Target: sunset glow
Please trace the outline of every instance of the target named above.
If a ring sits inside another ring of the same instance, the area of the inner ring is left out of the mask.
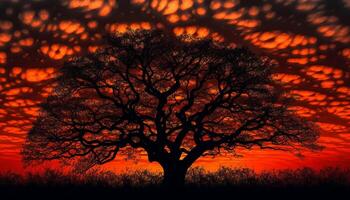
[[[105,39],[108,34],[123,33],[129,30],[139,30],[162,29],[177,36],[185,34],[200,38],[210,37],[219,42],[225,42],[233,47],[246,47],[259,55],[269,57],[278,63],[274,77],[297,100],[290,109],[320,126],[321,136],[318,142],[325,147],[321,152],[303,152],[303,159],[287,152],[253,149],[238,152],[244,157],[220,156],[215,158],[203,157],[194,166],[203,166],[211,171],[221,166],[248,167],[259,171],[275,169],[296,168],[307,166],[317,169],[328,166],[350,167],[350,28],[349,24],[350,2],[346,0],[340,1],[344,5],[335,9],[331,1],[277,0],[250,1],[236,0],[214,0],[209,3],[204,0],[67,0],[51,1],[47,0],[33,1],[3,0],[0,5],[0,171],[13,170],[23,173],[20,152],[26,136],[39,112],[39,106],[51,92],[57,72],[64,62],[75,56],[79,56],[94,52],[105,45]],[[137,163],[133,160],[125,160],[125,156],[121,156],[104,167],[118,171],[143,168],[159,170],[159,166],[148,162],[144,155],[140,155]],[[180,100],[182,95],[177,95],[175,100]]]

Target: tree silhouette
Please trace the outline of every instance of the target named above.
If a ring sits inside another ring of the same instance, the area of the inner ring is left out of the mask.
[[[272,79],[272,65],[269,59],[257,57],[245,49],[228,47],[206,39],[199,40],[188,37],[174,37],[161,31],[138,31],[112,37],[107,47],[89,56],[72,59],[63,66],[54,91],[42,105],[41,113],[29,134],[22,153],[26,162],[59,159],[70,159],[80,156],[88,160],[90,164],[102,164],[114,159],[119,151],[140,148],[147,153],[149,162],[158,162],[164,170],[164,183],[173,186],[182,186],[188,168],[200,157],[206,155],[215,155],[225,152],[234,152],[237,147],[250,148],[255,147],[285,150],[316,147],[318,135],[314,125],[299,117],[288,109],[290,99]]]

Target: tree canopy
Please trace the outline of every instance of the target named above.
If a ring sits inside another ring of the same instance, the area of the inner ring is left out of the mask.
[[[188,168],[202,155],[215,155],[225,152],[235,152],[237,147],[250,148],[256,146],[262,148],[290,150],[304,148],[314,148],[319,134],[315,125],[298,116],[289,109],[291,98],[272,77],[273,63],[267,58],[260,58],[244,48],[232,48],[208,39],[196,39],[189,37],[175,37],[161,31],[135,31],[113,36],[109,40],[109,45],[93,54],[68,61],[62,68],[53,92],[42,105],[40,114],[28,136],[22,152],[25,161],[46,160],[81,157],[88,159],[91,164],[102,164],[113,160],[120,151],[141,147],[146,153],[150,162],[156,161],[163,167],[165,174],[165,182],[181,184]]]

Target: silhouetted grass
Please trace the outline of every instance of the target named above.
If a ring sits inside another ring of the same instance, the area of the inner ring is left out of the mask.
[[[111,196],[115,197],[126,196],[129,198],[144,197],[156,199],[166,199],[186,197],[209,198],[224,198],[223,195],[233,199],[240,197],[248,198],[253,197],[280,198],[284,199],[300,197],[334,197],[345,194],[348,189],[350,190],[350,170],[345,170],[337,168],[327,168],[317,171],[307,168],[292,170],[280,170],[257,173],[250,169],[244,168],[227,168],[223,167],[214,172],[209,172],[201,168],[193,168],[189,170],[186,179],[186,184],[184,188],[174,190],[161,187],[162,174],[158,173],[140,170],[121,174],[116,174],[110,171],[91,171],[83,175],[75,174],[67,174],[62,172],[49,169],[42,173],[28,173],[23,176],[10,172],[0,174],[0,189],[1,193],[0,197],[5,196],[12,198],[23,196],[47,199],[77,198],[97,198]]]

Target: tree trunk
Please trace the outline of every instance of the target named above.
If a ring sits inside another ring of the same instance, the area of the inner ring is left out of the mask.
[[[163,166],[164,175],[163,180],[163,185],[167,187],[174,188],[179,188],[183,187],[185,182],[185,178],[188,168],[187,168],[182,165],[178,164],[171,164],[173,165],[169,165]]]

